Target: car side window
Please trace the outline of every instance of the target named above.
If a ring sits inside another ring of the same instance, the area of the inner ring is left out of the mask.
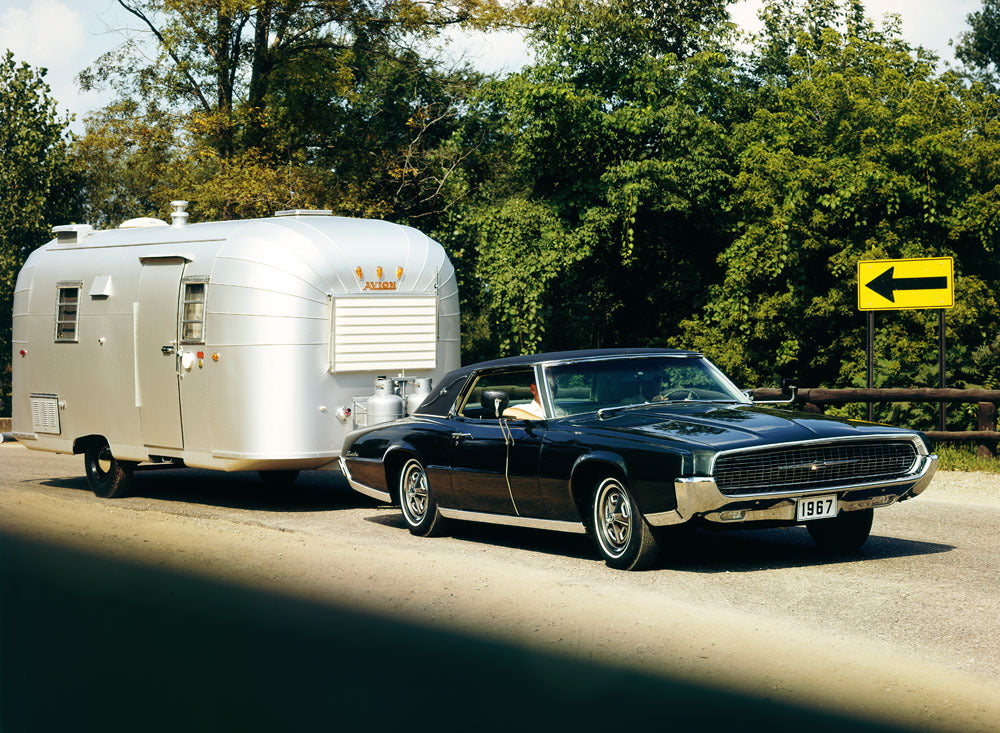
[[[467,394],[458,414],[464,417],[475,419],[496,419],[495,404],[490,404],[486,392],[496,390],[506,393],[509,401],[507,407],[515,407],[531,404],[534,400],[530,387],[534,382],[534,371],[530,368],[487,373],[479,376]]]

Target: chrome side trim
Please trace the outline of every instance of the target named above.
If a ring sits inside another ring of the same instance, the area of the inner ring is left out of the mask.
[[[357,482],[352,476],[349,470],[345,459],[341,456],[340,461],[340,469],[347,481],[350,487],[356,491],[371,498],[387,503],[392,503],[390,492],[379,490]]]
[[[446,518],[484,523],[558,531],[577,534],[586,534],[586,529],[582,523],[577,522],[541,519],[515,516],[476,512],[439,507],[440,514]]]
[[[678,509],[648,515],[644,518],[653,526],[664,526],[683,523],[697,516],[724,511],[727,505],[753,499],[770,500],[793,499],[801,497],[877,488],[889,488],[903,485],[910,487],[896,493],[896,501],[921,493],[926,488],[937,469],[938,457],[934,454],[918,456],[917,470],[903,477],[889,481],[864,483],[829,487],[813,487],[804,490],[772,493],[747,493],[736,495],[723,495],[711,477],[704,476],[677,479],[674,483]],[[774,507],[770,510],[749,512],[745,521],[764,518],[773,519],[786,519],[783,507]],[[862,502],[845,502],[842,508],[849,511],[864,508],[870,504]],[[774,511],[776,516],[769,516],[769,511]]]

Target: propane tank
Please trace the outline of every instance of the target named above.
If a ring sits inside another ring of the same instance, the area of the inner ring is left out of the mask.
[[[406,399],[406,415],[412,415],[422,403],[430,392],[432,380],[429,378],[419,378],[413,380],[413,391],[409,393]]]
[[[375,381],[374,394],[367,399],[367,416],[368,426],[399,419],[403,416],[404,399],[393,393],[392,380],[385,377],[378,377]]]

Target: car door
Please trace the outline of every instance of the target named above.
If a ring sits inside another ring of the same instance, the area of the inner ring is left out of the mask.
[[[532,516],[541,506],[538,489],[537,473],[544,421],[499,420],[482,394],[489,389],[497,389],[530,401],[529,385],[535,380],[530,366],[518,369],[489,372],[477,375],[464,396],[455,418],[451,456],[451,485],[455,508],[483,513]]]
[[[455,507],[462,510],[497,514],[515,514],[514,504],[507,485],[506,475],[508,439],[498,420],[472,419],[463,418],[457,422],[451,452],[451,486]]]

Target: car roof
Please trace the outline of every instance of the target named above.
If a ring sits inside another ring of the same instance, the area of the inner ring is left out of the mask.
[[[581,361],[618,356],[652,356],[657,355],[680,356],[701,356],[701,352],[666,348],[607,348],[603,349],[576,350],[553,352],[507,357],[470,364],[448,373],[441,382],[453,382],[455,377],[488,368],[500,368],[508,366],[521,366],[563,361]]]
[[[700,352],[663,348],[608,348],[604,349],[573,350],[507,357],[467,365],[456,371],[476,371],[481,369],[507,366],[530,365],[548,362],[563,361],[584,360],[616,356],[639,356],[664,355],[701,356]]]
[[[520,366],[527,366],[545,363],[568,361],[584,361],[619,356],[685,356],[695,357],[702,356],[701,352],[666,348],[608,348],[598,349],[564,351],[515,356],[469,364],[447,373],[434,387],[422,405],[423,408],[442,399],[442,389],[450,390],[457,380],[463,379],[473,372],[486,369]]]

